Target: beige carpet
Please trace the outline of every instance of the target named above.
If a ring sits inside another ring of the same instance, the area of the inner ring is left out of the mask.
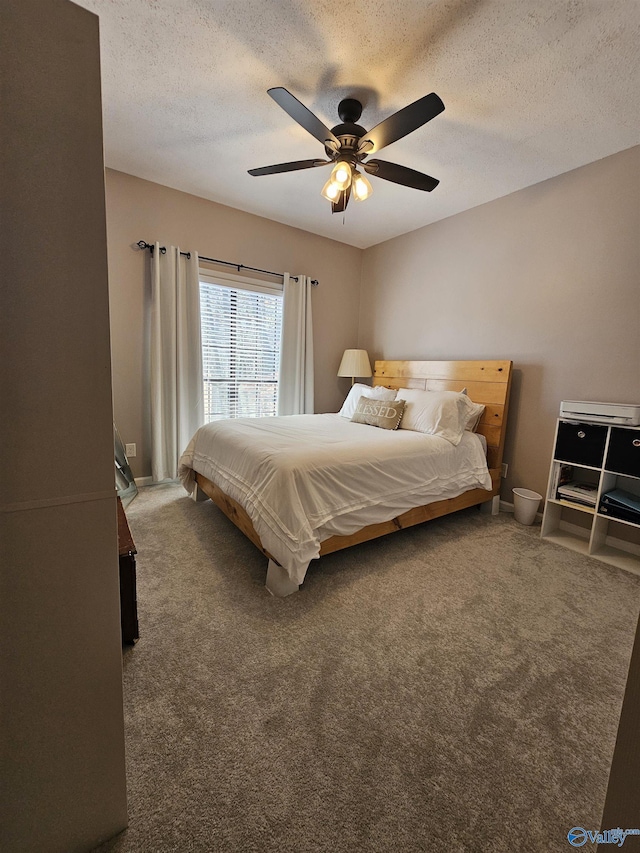
[[[566,851],[571,826],[598,829],[640,601],[640,579],[539,539],[539,527],[519,526],[508,513],[494,518],[472,509],[329,556],[314,564],[300,592],[286,600],[273,599],[264,589],[266,560],[210,502],[195,505],[177,485],[144,488],[127,510],[138,553],[138,600],[141,640],[123,653],[130,827],[100,851],[311,853],[322,851],[409,851],[501,853]]]

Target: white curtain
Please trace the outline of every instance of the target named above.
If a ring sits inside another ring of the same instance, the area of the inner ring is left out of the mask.
[[[284,273],[284,293],[280,369],[278,387],[277,415],[305,414],[314,412],[313,343],[311,297],[311,281],[308,277],[300,275],[297,281]]]
[[[159,243],[155,243],[152,259],[152,293],[150,343],[151,427],[152,477],[154,482],[176,478],[178,460],[195,431],[204,421],[199,284],[199,265],[197,253],[191,252],[189,257],[180,254],[180,248],[168,246],[165,254],[161,254]]]

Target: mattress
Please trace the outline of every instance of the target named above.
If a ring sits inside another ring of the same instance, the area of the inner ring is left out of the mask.
[[[442,438],[408,430],[387,430],[353,422],[336,414],[319,414],[225,420],[210,423],[198,429],[179,461],[179,477],[189,494],[195,487],[195,471],[213,482],[246,510],[264,546],[297,584],[302,584],[309,561],[318,557],[321,541],[334,535],[348,535],[366,525],[389,520],[408,509],[458,495],[472,488],[492,489],[482,438],[466,431],[458,447]]]

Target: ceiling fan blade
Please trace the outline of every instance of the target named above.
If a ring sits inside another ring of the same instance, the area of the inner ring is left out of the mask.
[[[274,174],[311,168],[332,164],[332,161],[314,159],[310,160],[295,161],[267,166],[249,170],[248,173],[253,176],[258,176]]]
[[[367,153],[372,153],[402,138],[428,122],[445,109],[444,104],[437,94],[431,93],[395,113],[381,122],[361,138],[358,149],[360,151],[367,149]],[[373,147],[367,146],[368,142],[372,143]]]
[[[405,186],[421,190],[430,192],[439,184],[439,180],[425,174],[403,166],[394,163],[378,160],[372,160],[362,164],[366,172],[379,178]]]
[[[330,140],[339,148],[340,142],[334,135],[314,114],[287,90],[282,87],[275,87],[268,90],[268,93],[285,112],[320,142],[324,145],[326,140]]]

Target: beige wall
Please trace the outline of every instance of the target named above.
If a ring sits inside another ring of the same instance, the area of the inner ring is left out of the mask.
[[[3,122],[11,131],[0,148],[3,280],[0,290],[0,423],[2,462],[0,481],[0,802],[0,850],[66,853],[90,849],[127,825],[118,562],[114,473],[98,17],[66,1],[23,0],[2,6],[3,49],[0,53],[3,87]]]
[[[636,284],[640,258],[639,194],[640,148],[634,148],[363,251],[115,171],[107,170],[107,208],[115,420],[125,442],[136,442],[139,455],[131,462],[136,477],[150,474],[146,373],[146,306],[149,293],[148,254],[134,248],[139,238],[196,249],[202,254],[268,269],[303,272],[321,280],[313,302],[316,357],[316,411],[336,410],[350,384],[335,375],[343,349],[357,344],[368,349],[372,358],[512,358],[515,370],[505,459],[510,467],[502,498],[511,500],[511,487],[521,485],[544,492],[559,401],[565,398],[640,401],[640,303]]]
[[[124,443],[137,443],[137,457],[130,460],[134,476],[150,476],[149,421],[149,395],[145,379],[147,368],[147,306],[150,292],[149,273],[149,251],[139,251],[134,245],[140,240],[177,245],[184,250],[196,250],[202,255],[270,270],[306,274],[321,281],[313,293],[316,411],[336,411],[348,390],[349,381],[335,377],[343,350],[357,345],[360,278],[362,251],[356,248],[112,170],[107,170],[107,221],[115,420]]]
[[[515,368],[505,458],[510,470],[502,491],[503,499],[511,501],[511,487],[524,486],[545,493],[556,418],[562,398],[640,403],[640,148],[636,147],[366,250],[364,254],[359,345],[368,349],[372,358],[429,359],[509,358]]]

